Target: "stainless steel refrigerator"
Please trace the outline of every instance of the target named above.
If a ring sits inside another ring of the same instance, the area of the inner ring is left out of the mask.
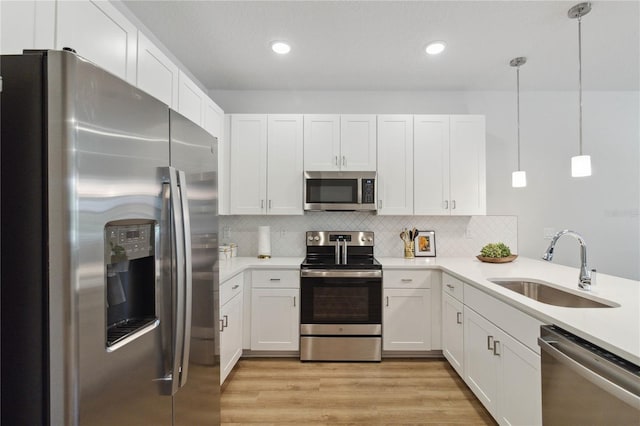
[[[1,176],[1,275],[0,302],[1,421],[8,425],[206,425],[219,423],[219,399],[217,175],[217,139],[152,97],[76,55],[65,51],[25,51],[24,55],[0,56]]]

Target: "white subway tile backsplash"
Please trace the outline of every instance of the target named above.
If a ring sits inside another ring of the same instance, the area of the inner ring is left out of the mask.
[[[509,246],[514,254],[518,252],[517,229],[517,216],[380,216],[372,213],[346,212],[308,212],[301,216],[220,216],[219,221],[220,230],[228,226],[228,232],[220,232],[222,243],[237,243],[239,256],[257,256],[258,246],[258,226],[271,226],[271,251],[273,257],[305,256],[305,232],[312,230],[347,231],[373,231],[375,235],[375,256],[380,257],[403,257],[403,244],[398,234],[405,228],[416,228],[420,230],[434,230],[436,234],[436,256],[475,256],[486,243],[502,241]]]

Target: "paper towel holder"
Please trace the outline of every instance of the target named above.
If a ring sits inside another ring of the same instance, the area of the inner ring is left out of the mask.
[[[258,226],[258,259],[266,259],[271,258],[270,228],[269,226]]]

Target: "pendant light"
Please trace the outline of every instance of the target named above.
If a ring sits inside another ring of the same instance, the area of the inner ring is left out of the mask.
[[[580,177],[591,176],[591,159],[589,155],[583,155],[583,148],[582,113],[582,62],[581,39],[581,17],[591,12],[591,3],[586,2],[575,5],[567,13],[569,18],[578,20],[578,59],[579,65],[578,69],[579,83],[579,155],[571,158],[571,173],[572,177]]]
[[[526,187],[527,184],[526,179],[526,171],[521,170],[520,163],[520,82],[519,75],[520,67],[526,63],[526,57],[516,57],[510,61],[510,66],[516,67],[517,83],[517,151],[518,169],[512,173],[512,187],[517,188]]]

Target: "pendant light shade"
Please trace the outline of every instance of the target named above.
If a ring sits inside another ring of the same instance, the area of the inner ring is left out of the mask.
[[[516,188],[520,188],[528,186],[527,185],[526,171],[515,171],[513,172],[512,173],[512,187]]]
[[[526,63],[526,57],[518,57],[510,60],[510,66],[516,67],[517,85],[517,155],[518,169],[512,173],[512,187],[517,188],[527,187],[526,171],[521,170],[520,163],[520,84],[519,75],[520,67]]]
[[[568,12],[568,16],[569,18],[578,20],[578,62],[579,92],[579,155],[571,158],[571,173],[572,177],[582,177],[591,176],[591,159],[589,155],[583,155],[583,148],[582,113],[582,69],[581,34],[581,17],[591,12],[591,3],[585,2],[573,6]]]

